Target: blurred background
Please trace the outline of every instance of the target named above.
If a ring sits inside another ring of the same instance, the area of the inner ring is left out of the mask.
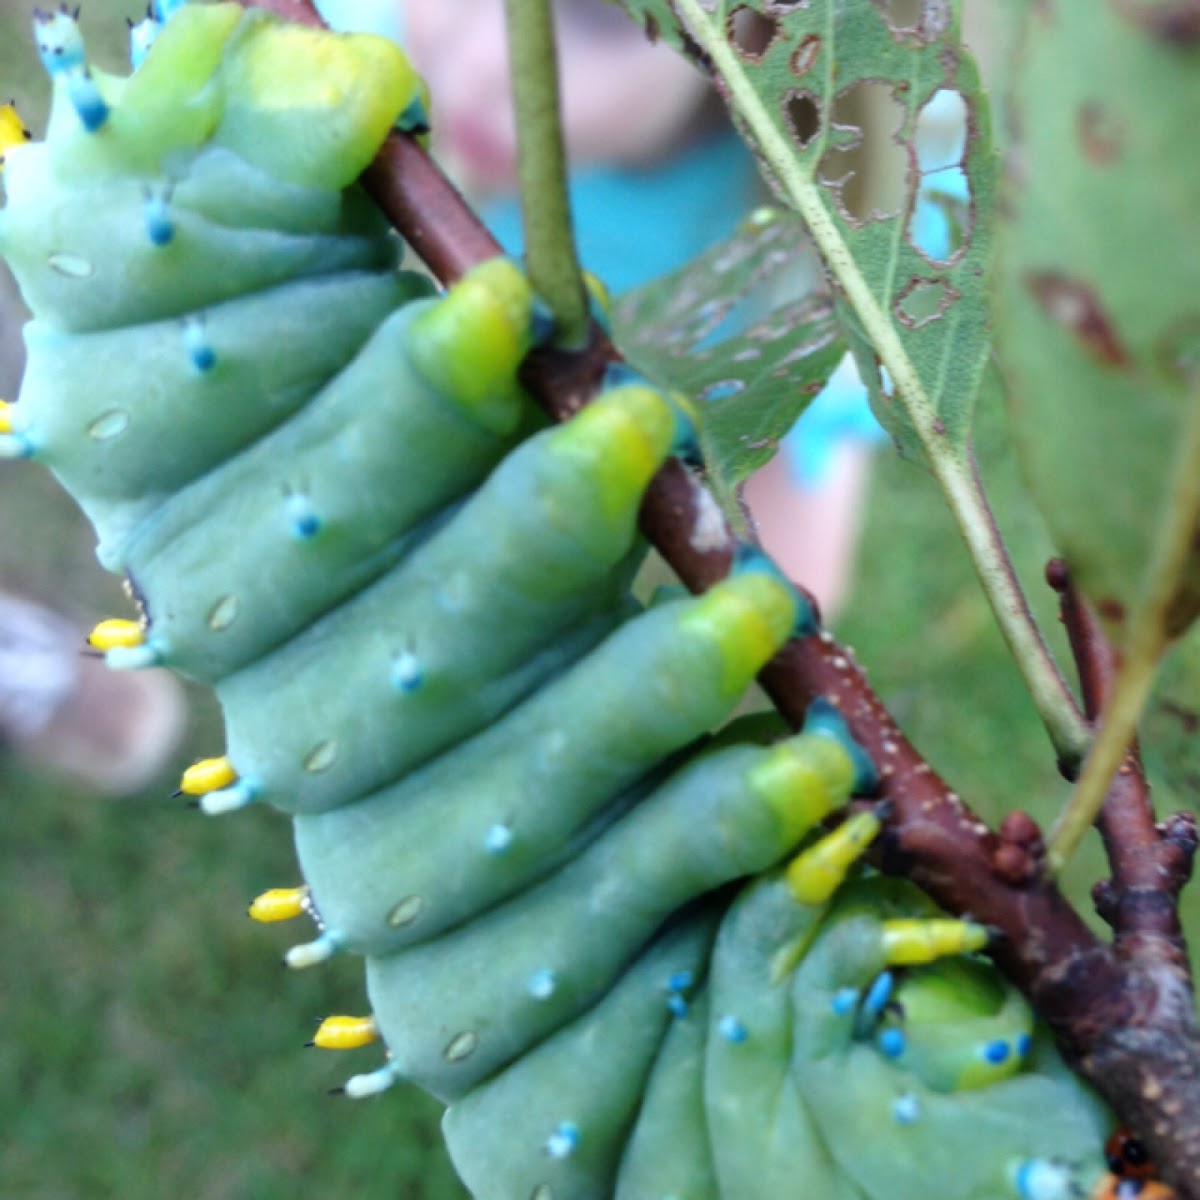
[[[334,1056],[302,1049],[322,1015],[362,1009],[361,965],[350,958],[304,974],[281,971],[280,956],[296,935],[250,923],[244,909],[256,892],[297,881],[287,820],[258,810],[210,821],[170,797],[183,765],[222,749],[220,718],[204,690],[188,689],[185,725],[176,739],[166,721],[141,763],[155,773],[132,795],[96,771],[58,757],[13,717],[0,726],[0,908],[0,1196],[26,1199],[331,1197],[462,1197],[440,1146],[436,1104],[408,1088],[359,1104],[325,1094],[354,1071],[371,1068],[378,1051]],[[992,623],[943,504],[926,475],[884,448],[874,454],[858,543],[850,536],[845,598],[834,623],[910,736],[971,804],[990,820],[1018,805],[1047,820],[1066,797],[1051,751]],[[27,463],[0,463],[0,593],[50,613],[34,641],[73,676],[83,631],[103,616],[129,613],[119,583],[95,565],[89,529],[46,471]],[[979,412],[978,455],[999,521],[1041,622],[1062,662],[1069,659],[1041,573],[1050,548],[1008,448],[998,398],[985,395]],[[0,95],[15,97],[28,126],[41,135],[46,95],[21,2],[0,7]],[[96,62],[124,70],[125,19],[143,15],[129,0],[88,0],[81,20]],[[15,399],[20,372],[20,312],[9,295],[0,317],[0,396]],[[1088,912],[1087,889],[1103,872],[1095,844],[1073,865],[1069,886]],[[142,728],[180,698],[168,685],[127,709]],[[0,631],[0,695],[19,678],[14,659],[11,627]],[[1185,801],[1164,784],[1159,789],[1160,812]],[[375,2],[372,20],[392,21],[395,10]],[[121,739],[102,729],[108,750]]]

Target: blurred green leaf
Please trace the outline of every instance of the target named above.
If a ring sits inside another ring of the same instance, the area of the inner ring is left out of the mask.
[[[1165,661],[1147,712],[1143,728],[1143,751],[1149,765],[1174,794],[1170,799],[1160,800],[1158,811],[1163,814],[1171,804],[1182,804],[1200,814],[1200,629],[1193,629],[1189,635],[1176,645]]]
[[[969,438],[972,410],[991,348],[987,304],[995,171],[989,113],[973,61],[959,41],[958,4],[947,0],[921,5],[900,2],[771,4],[763,0],[620,0],[635,18],[713,73],[738,125],[779,198],[801,214],[840,289],[846,328],[879,416],[905,453],[919,457],[930,444],[961,455]],[[963,244],[942,258],[918,250],[913,242],[922,186],[934,172],[956,171],[970,193]],[[925,147],[936,110],[950,94],[964,117],[965,132],[929,155]]]
[[[628,361],[646,376],[697,399],[701,412],[700,436],[707,480],[735,528],[744,525],[736,495],[737,486],[772,457],[779,441],[822,387],[845,351],[829,297],[819,285],[809,241],[797,222],[766,208],[753,214],[736,234],[678,270],[620,298],[613,315],[613,337]]]
[[[1195,48],[1173,41],[1134,6],[1061,4],[1030,9],[1014,100],[1016,145],[1004,222],[1002,264],[998,274],[997,318],[1018,446],[1030,483],[1078,584],[1095,603],[1118,643],[1139,642],[1135,655],[1155,655],[1200,612],[1200,301],[1200,161],[1194,152],[1196,115],[1200,110],[1200,63]]]

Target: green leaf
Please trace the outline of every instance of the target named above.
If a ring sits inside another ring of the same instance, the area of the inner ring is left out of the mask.
[[[906,454],[964,456],[975,400],[991,348],[987,305],[995,168],[989,137],[990,117],[973,62],[958,40],[958,5],[948,0],[921,6],[911,25],[902,23],[910,4],[813,2],[802,6],[728,0],[620,0],[629,12],[713,73],[737,123],[779,197],[801,215],[843,296],[850,339],[879,415]],[[943,259],[925,255],[914,246],[914,222],[923,185],[935,184],[935,171],[964,176],[971,196],[964,242]],[[965,138],[931,158],[924,145],[934,110],[929,103],[949,91],[965,114]],[[886,392],[878,367],[886,368]]]
[[[1062,863],[1091,825],[1149,698],[1159,659],[1200,612],[1200,310],[1194,292],[1200,273],[1200,163],[1191,151],[1200,103],[1200,61],[1183,28],[1157,19],[1152,7],[1056,4],[1030,6],[1012,103],[1014,146],[995,304],[1017,445],[1040,506],[1078,586],[1094,602],[1121,654],[1121,666],[1071,800],[1049,840],[1051,862]]]
[[[1040,505],[1080,587],[1093,599],[1116,640],[1128,648],[1139,609],[1154,605],[1153,628],[1142,631],[1149,652],[1159,651],[1200,613],[1200,309],[1196,294],[1200,271],[1200,161],[1192,151],[1200,102],[1200,63],[1194,50],[1157,33],[1133,6],[1063,4],[1030,19],[1014,103],[1019,141],[1003,238],[1003,264],[998,277],[997,312],[1018,448]]]
[[[1200,628],[1195,628],[1174,647],[1164,663],[1146,714],[1144,726],[1143,752],[1150,767],[1174,794],[1171,798],[1159,797],[1158,811],[1165,814],[1171,804],[1185,804],[1195,812],[1200,812]]]
[[[772,457],[780,440],[825,383],[845,351],[830,301],[812,261],[811,244],[798,223],[771,209],[754,212],[738,232],[678,270],[621,297],[613,314],[614,339],[628,361],[647,377],[696,398],[701,410],[700,437],[707,479],[727,516],[739,530],[745,524],[735,492],[743,481]]]
[[[767,181],[804,222],[840,296],[842,323],[878,416],[905,454],[924,457],[946,498],[993,611],[1062,762],[1078,762],[1089,732],[1029,613],[970,460],[970,434],[975,403],[991,361],[989,294],[997,160],[991,143],[989,107],[972,60],[959,40],[959,0],[806,0],[801,4],[759,0],[618,0],[651,33],[685,53],[713,76],[743,137],[756,153]],[[951,176],[970,193],[959,246],[917,250],[918,222],[925,194]],[[939,146],[936,110],[947,101],[961,112],[960,135]]]

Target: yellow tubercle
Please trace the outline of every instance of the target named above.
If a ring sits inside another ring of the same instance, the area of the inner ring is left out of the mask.
[[[449,401],[458,405],[469,418],[491,432],[506,435],[516,430],[526,405],[516,379],[517,368],[533,344],[533,294],[528,280],[512,261],[499,257],[481,263],[414,317],[409,327],[409,358],[420,374]]]
[[[676,418],[667,399],[652,387],[632,383],[604,393],[554,433],[555,455],[585,463],[595,493],[594,506],[606,515],[627,511],[631,498],[638,498],[668,455],[674,435]]]
[[[824,903],[844,881],[848,871],[861,857],[881,828],[881,821],[870,811],[855,814],[795,858],[786,870],[787,882],[794,897],[800,904],[815,905]]]
[[[699,599],[682,617],[685,629],[711,643],[720,655],[724,683],[731,694],[739,694],[750,677],[757,673],[788,639],[794,629],[797,617],[797,597],[785,581],[766,572],[748,571],[723,580]]]
[[[938,958],[981,951],[988,945],[989,933],[986,927],[973,922],[949,918],[897,918],[884,921],[882,931],[883,949],[888,963],[892,965],[916,965],[933,962]]]
[[[345,1050],[358,1048],[375,1042],[380,1036],[374,1018],[370,1016],[359,1017],[353,1016],[335,1015],[322,1020],[311,1045],[325,1049]]]
[[[228,787],[237,780],[237,774],[227,757],[218,757],[200,760],[185,770],[181,779],[180,791],[187,795],[199,796]]]
[[[137,648],[145,643],[145,632],[139,622],[126,619],[108,619],[98,623],[88,636],[88,643],[97,650],[107,651],[119,648]]]
[[[282,22],[261,14],[245,19],[229,43],[220,67],[225,109],[214,140],[279,178],[302,186],[340,189],[349,185],[366,168],[399,115],[420,91],[420,79],[401,50],[386,38],[368,34],[337,34]]]
[[[11,414],[12,405],[9,401],[0,400],[0,434],[12,434],[13,428]]]
[[[790,840],[797,840],[847,800],[855,779],[855,765],[846,750],[833,739],[809,734],[800,734],[772,747],[750,771],[748,781],[750,788],[773,809],[787,830]]]
[[[272,889],[257,896],[249,906],[248,913],[251,918],[262,923],[271,923],[293,919],[301,915],[308,910],[309,890],[307,886],[299,886],[294,888]]]
[[[28,142],[32,136],[21,120],[13,103],[0,104],[0,172],[2,172],[9,151]]]

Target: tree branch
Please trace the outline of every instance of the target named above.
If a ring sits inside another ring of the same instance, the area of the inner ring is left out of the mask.
[[[1184,1182],[1200,1175],[1200,1138],[1194,1129],[1182,1145],[1174,1137],[1173,1125],[1183,1113],[1194,1123],[1200,1110],[1200,1078],[1195,1067],[1200,1048],[1192,980],[1178,912],[1178,896],[1190,877],[1197,844],[1196,819],[1189,813],[1179,813],[1157,825],[1136,741],[1129,748],[1109,788],[1097,822],[1113,874],[1092,889],[1098,912],[1115,932],[1115,952],[1125,978],[1123,992],[1129,1012],[1097,1010],[1093,1017],[1094,1034],[1081,1065],[1088,1077],[1105,1077],[1129,1094],[1133,1104],[1122,1113],[1185,1195]],[[1047,580],[1059,595],[1061,613],[1078,667],[1086,714],[1094,722],[1106,707],[1118,673],[1117,656],[1059,560],[1053,560],[1047,570]]]

